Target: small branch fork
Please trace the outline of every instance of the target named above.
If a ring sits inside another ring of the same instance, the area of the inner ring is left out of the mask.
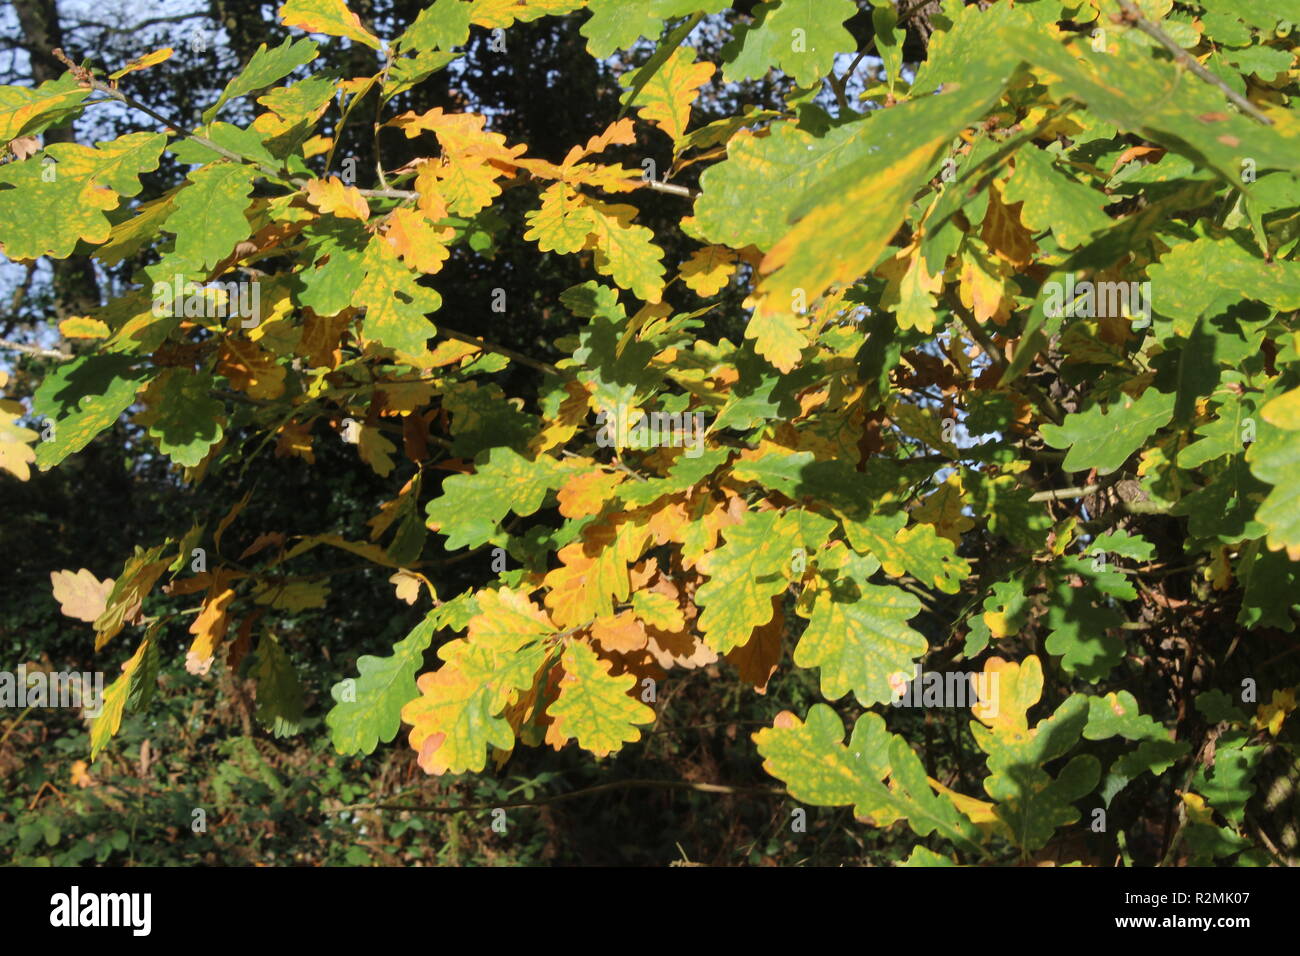
[[[1205,82],[1218,88],[1233,104],[1264,125],[1273,125],[1273,121],[1249,101],[1204,67],[1156,24],[1146,18],[1138,7],[1130,0],[1117,0],[1124,11],[1122,19],[1161,44],[1177,62]]]

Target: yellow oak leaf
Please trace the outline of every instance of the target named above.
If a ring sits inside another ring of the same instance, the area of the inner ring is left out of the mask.
[[[649,228],[631,223],[638,211],[635,207],[622,204],[608,204],[592,200],[588,202],[595,215],[587,246],[596,250],[595,265],[597,271],[612,278],[615,283],[647,302],[658,303],[662,297],[664,282],[663,250],[653,243],[654,235]]]
[[[106,323],[102,320],[84,316],[65,318],[59,322],[60,333],[66,338],[100,339],[107,338],[111,331]]]
[[[635,675],[626,673],[615,676],[610,675],[610,662],[603,660],[586,643],[572,642],[565,650],[561,660],[562,674],[559,684],[559,695],[547,710],[553,721],[547,730],[546,741],[558,750],[570,739],[576,739],[579,745],[600,758],[641,737],[636,725],[651,723],[655,717],[655,711],[629,694],[637,683]]]
[[[414,572],[403,570],[399,570],[388,579],[390,583],[394,585],[396,597],[407,604],[414,605],[419,597],[421,585],[424,580],[422,576]]]
[[[612,499],[612,491],[624,481],[625,475],[617,472],[606,472],[594,466],[592,471],[574,473],[557,492],[560,514],[568,518],[576,518],[599,514]]]
[[[313,179],[304,186],[308,201],[322,212],[332,214],[338,217],[365,221],[369,218],[370,210],[365,198],[357,187],[347,186],[337,177],[331,175],[327,180]]]
[[[943,271],[931,275],[927,272],[924,256],[918,243],[896,255],[878,268],[877,272],[889,281],[881,298],[881,308],[893,311],[899,327],[903,329],[915,329],[928,333],[932,332],[936,319],[936,295],[943,290]]]
[[[207,674],[215,658],[216,649],[224,639],[229,627],[229,607],[236,595],[234,590],[225,586],[219,581],[210,589],[200,612],[188,630],[195,637],[186,655],[185,666],[189,673],[199,675]]]
[[[1005,323],[1010,317],[1014,302],[1009,267],[1004,263],[991,260],[972,244],[968,243],[962,254],[962,263],[959,275],[961,303],[981,322],[991,320],[1000,325]]]
[[[37,432],[18,425],[18,420],[27,413],[21,402],[0,399],[0,471],[8,472],[21,481],[27,481],[30,476],[30,467],[36,460],[36,454],[31,446],[39,436]]]
[[[591,629],[592,639],[606,651],[628,653],[645,647],[647,640],[646,628],[632,611],[623,611],[615,615],[599,618],[593,622]]]
[[[1269,703],[1259,705],[1256,715],[1252,722],[1253,728],[1257,730],[1267,729],[1271,736],[1276,737],[1279,733],[1287,716],[1296,709],[1296,691],[1293,687],[1282,690],[1275,690]]]
[[[377,426],[363,425],[358,429],[359,435],[357,444],[359,456],[382,478],[390,474],[395,466],[392,455],[396,452],[396,447],[380,430]]]
[[[997,657],[991,657],[985,662],[983,680],[974,682],[976,689],[988,689],[991,699],[980,698],[971,711],[977,719],[994,731],[997,736],[1015,739],[1031,737],[1036,732],[1029,729],[1027,711],[1040,699],[1043,683],[1042,666],[1037,656],[1031,655],[1021,663],[1009,662]]]
[[[586,246],[588,238],[596,227],[596,217],[586,197],[564,182],[556,182],[541,193],[541,206],[525,215],[525,220],[529,227],[524,234],[525,239],[536,242],[541,251],[568,254],[576,253]]]
[[[133,72],[143,70],[169,59],[174,51],[169,47],[165,47],[147,54],[137,57],[128,62],[124,67],[110,74],[110,79],[117,80]]]
[[[681,266],[680,275],[685,285],[702,297],[707,298],[717,294],[722,289],[727,286],[735,272],[738,258],[735,252],[724,246],[712,245],[694,251],[689,259]]]
[[[961,542],[961,534],[974,526],[974,520],[963,513],[965,503],[962,497],[964,493],[960,476],[953,474],[935,492],[925,498],[912,513],[915,521],[932,524],[939,535],[948,539],[958,546]]]
[[[1029,264],[1037,248],[1032,238],[1032,234],[1021,221],[1019,213],[1022,203],[1007,205],[1002,197],[1000,184],[990,185],[988,193],[989,202],[980,233],[990,252],[1016,267],[1022,267]]]
[[[690,119],[691,105],[699,88],[709,81],[716,69],[711,62],[695,62],[695,52],[691,47],[683,46],[677,48],[640,91],[638,113],[646,121],[658,126],[676,143],[684,135]]]
[[[545,426],[532,440],[529,447],[533,457],[567,443],[578,431],[587,418],[589,411],[589,396],[585,387],[578,381],[572,380],[564,385],[567,396],[562,402],[554,418],[547,420]]]
[[[274,356],[253,343],[227,337],[222,340],[216,371],[230,380],[232,386],[253,398],[270,400],[278,398],[285,392],[286,369],[277,363]]]
[[[588,528],[584,533],[584,539],[567,545],[558,552],[560,566],[548,573],[543,581],[550,590],[543,601],[560,627],[574,627],[613,613],[615,601],[625,601],[630,593],[629,565],[641,556],[650,538],[644,516],[625,515],[615,522]]]
[[[377,50],[381,49],[382,42],[363,26],[357,14],[349,10],[343,0],[287,0],[276,13],[285,26],[298,28],[310,33],[319,33],[351,39]]]
[[[453,237],[454,229],[437,227],[419,211],[406,207],[399,207],[390,214],[385,238],[407,265],[423,273],[432,274],[439,271],[450,255],[447,244]]]

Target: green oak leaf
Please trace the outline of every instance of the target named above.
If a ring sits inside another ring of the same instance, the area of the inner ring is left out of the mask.
[[[857,6],[850,0],[781,0],[777,3],[768,3],[756,9],[754,22],[737,34],[732,58],[724,67],[724,78],[730,82],[762,78],[773,65],[793,77],[800,86],[810,86],[832,69],[835,53],[855,50],[857,44],[843,24],[858,13]]]
[[[703,608],[697,623],[709,647],[721,654],[748,643],[755,628],[768,624],[773,616],[772,598],[784,590],[799,573],[793,569],[796,549],[811,552],[825,542],[833,525],[829,519],[807,512],[749,511],[739,523],[723,530],[725,544],[702,559],[701,568],[710,578],[696,592],[695,601]]]
[[[1092,680],[1102,679],[1118,664],[1123,655],[1124,645],[1122,641],[1105,633],[1106,629],[1115,627],[1123,622],[1121,616],[1109,607],[1094,605],[1089,587],[1076,588],[1067,583],[1060,583],[1054,589],[1046,620],[1050,633],[1044,645],[1049,654],[1062,656],[1061,666],[1067,672]]]
[[[277,82],[298,68],[316,59],[318,52],[317,43],[306,38],[292,39],[287,37],[277,46],[269,49],[265,43],[260,44],[240,73],[227,84],[216,103],[202,114],[204,123],[210,123],[223,105],[230,101],[265,88]]]
[[[49,167],[38,157],[0,166],[0,182],[17,188],[0,190],[0,245],[8,259],[34,259],[46,254],[60,260],[69,257],[80,240],[98,245],[109,238],[111,222],[104,212],[118,208],[121,197],[137,196],[143,186],[138,175],[155,170],[167,141],[166,134],[141,132],[128,134],[93,147],[72,143],[52,143],[43,152],[56,163]]]
[[[96,435],[112,426],[133,401],[139,388],[150,377],[147,371],[134,367],[135,358],[121,355],[88,355],[77,358],[48,373],[33,397],[33,414],[53,420],[54,430],[52,439],[36,444],[36,460],[41,470],[48,470],[63,461],[67,456],[83,449]]]
[[[354,306],[367,309],[362,331],[364,336],[400,353],[418,357],[426,352],[428,339],[436,333],[436,328],[425,315],[441,308],[441,297],[435,290],[419,285],[415,274],[403,264],[390,244],[377,234],[370,240],[361,263],[366,275],[356,287],[350,303]]]
[[[295,735],[300,729],[304,714],[303,692],[296,672],[287,654],[275,637],[268,633],[263,635],[254,653],[250,668],[257,685],[257,707],[254,716],[278,738]]]
[[[163,229],[176,235],[175,252],[188,267],[184,271],[208,271],[229,256],[237,243],[247,238],[250,232],[250,226],[245,216],[257,171],[251,166],[227,162],[219,162],[190,172],[187,177],[189,185],[177,192]]]
[[[625,672],[615,676],[610,675],[611,662],[601,659],[587,643],[575,642],[566,647],[560,662],[563,672],[559,682],[558,696],[547,711],[554,721],[554,732],[564,739],[576,739],[580,747],[602,758],[641,737],[636,725],[655,721],[655,710],[628,693],[638,684],[635,675]]]
[[[212,397],[214,385],[211,375],[206,373],[195,374],[187,370],[170,369],[152,383],[148,395],[153,405],[144,424],[148,424],[150,436],[158,440],[160,449],[177,464],[187,467],[196,467],[222,437],[225,406],[221,401]]]
[[[338,682],[330,691],[336,705],[324,717],[336,751],[341,754],[369,754],[382,742],[387,743],[393,740],[399,730],[401,708],[419,695],[415,678],[435,632],[442,624],[442,608],[433,611],[404,638],[394,645],[392,654],[386,657],[363,655],[357,659],[358,678]]]
[[[1045,424],[1039,429],[1045,441],[1054,448],[1070,448],[1062,466],[1068,471],[1081,471],[1095,468],[1099,474],[1108,474],[1121,466],[1155,432],[1169,422],[1173,414],[1175,396],[1147,389],[1137,401],[1124,394],[1106,410],[1099,406],[1067,415],[1062,425]]]
[[[478,457],[474,474],[454,474],[444,480],[441,495],[429,502],[426,509],[428,527],[447,536],[445,548],[449,550],[478,546],[488,541],[508,512],[523,516],[531,515],[540,508],[547,492],[559,488],[575,469],[571,466],[544,455],[531,462],[509,447],[495,447]]]
[[[1257,441],[1250,446],[1247,457],[1252,473],[1261,480],[1273,486],[1254,516],[1268,529],[1267,545],[1272,550],[1286,549],[1293,560],[1300,559],[1300,486],[1295,478],[1300,474],[1300,430],[1288,430],[1265,423],[1259,430]]]
[[[891,677],[900,673],[910,680],[916,660],[928,651],[927,639],[906,623],[921,610],[919,598],[897,587],[874,585],[845,576],[831,580],[816,592],[808,625],[797,645],[792,659],[798,667],[819,668],[822,694],[833,701],[851,691],[863,706],[889,701],[893,695]]]
[[[730,6],[729,0],[590,0],[588,7],[592,15],[580,28],[581,35],[587,38],[587,50],[596,59],[605,59],[619,49],[629,49],[642,37],[656,40],[662,31],[664,21],[697,13],[717,13]]]
[[[1033,147],[1025,147],[1015,153],[1015,170],[1002,191],[1006,203],[1022,202],[1021,219],[1027,227],[1036,232],[1052,230],[1061,248],[1072,249],[1086,242],[1095,234],[1113,225],[1113,221],[1102,209],[1111,199],[1104,192],[1081,184],[1070,178],[1054,163],[1046,152]]]
[[[766,771],[786,784],[791,795],[802,802],[820,806],[854,805],[856,815],[883,826],[904,818],[920,837],[938,833],[964,851],[982,855],[978,828],[957,810],[949,796],[932,791],[920,760],[902,737],[889,735],[879,714],[865,713],[858,720],[847,748],[843,743],[844,727],[840,717],[827,705],[819,703],[810,707],[805,723],[788,711],[778,715],[775,725],[753,734]],[[891,777],[888,784],[881,782],[888,773]]]

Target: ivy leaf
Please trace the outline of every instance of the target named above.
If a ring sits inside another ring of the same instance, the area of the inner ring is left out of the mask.
[[[165,134],[139,132],[96,144],[95,148],[73,143],[53,143],[43,151],[56,161],[53,181],[46,181],[47,167],[41,160],[33,158],[0,166],[0,182],[17,188],[0,191],[0,244],[9,259],[33,259],[46,255],[65,260],[80,240],[98,245],[110,237],[111,222],[104,212],[118,207],[121,197],[137,196],[143,186],[138,175],[157,169],[160,155],[168,139]],[[35,203],[42,214],[31,215]]]
[[[363,655],[357,659],[358,678],[338,682],[330,691],[335,704],[325,718],[336,751],[341,754],[370,754],[380,742],[388,743],[394,739],[400,726],[402,708],[420,694],[414,678],[443,615],[436,609],[394,646],[392,654],[386,657]]]
[[[1085,411],[1068,414],[1061,426],[1048,423],[1041,426],[1040,431],[1045,441],[1054,448],[1070,448],[1062,466],[1068,471],[1082,471],[1094,468],[1102,475],[1115,471],[1158,429],[1169,423],[1173,414],[1175,396],[1148,388],[1137,401],[1124,394],[1107,410],[1096,404]]]
[[[559,681],[558,696],[547,711],[554,721],[547,730],[546,740],[558,749],[565,741],[576,739],[579,746],[602,758],[641,737],[635,725],[651,723],[655,718],[654,710],[627,693],[638,684],[635,675],[627,673],[612,677],[609,672],[612,663],[601,659],[585,642],[571,642],[560,660],[563,673]]]

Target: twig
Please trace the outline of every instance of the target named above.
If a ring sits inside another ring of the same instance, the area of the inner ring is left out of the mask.
[[[1175,60],[1199,78],[1222,91],[1232,103],[1264,125],[1273,125],[1273,121],[1250,102],[1231,88],[1222,80],[1204,67],[1158,26],[1146,18],[1131,0],[1117,0],[1124,11],[1124,19],[1159,43],[1169,51]]]
[[[378,804],[365,804],[345,806],[325,811],[331,813],[343,813],[352,811],[379,810],[442,814],[468,812],[483,812],[498,809],[525,808],[542,806],[619,789],[635,787],[661,789],[672,789],[731,795],[787,796],[787,791],[780,788],[752,787],[735,787],[727,785],[666,780],[626,780],[607,783],[535,800],[469,805],[439,806],[421,806]]]
[[[437,327],[439,332],[449,338],[477,346],[485,351],[498,353],[521,364],[549,374],[558,376],[560,372],[556,367],[548,363],[534,359],[506,347],[494,344],[477,337],[466,334],[439,324]]]
[[[1036,492],[1028,498],[1028,502],[1054,501],[1068,499],[1082,498],[1094,494],[1101,489],[1101,485],[1094,484],[1082,487],[1073,487]]]
[[[3,736],[0,736],[0,749],[5,744],[10,736],[32,709],[36,705],[30,705],[14,718]]]
[[[59,359],[64,361],[73,360],[76,356],[55,350],[8,340],[0,340],[0,350],[10,350],[38,357]]]

